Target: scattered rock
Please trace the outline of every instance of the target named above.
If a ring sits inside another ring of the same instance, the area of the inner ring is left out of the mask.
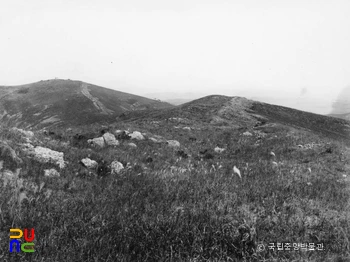
[[[44,170],[44,176],[49,177],[60,177],[60,174],[56,169],[52,168],[53,169],[48,169]]]
[[[242,179],[240,170],[235,166],[233,168],[233,172],[237,174],[240,178],[241,179]]]
[[[103,136],[105,143],[109,146],[115,146],[119,145],[119,141],[117,141],[114,135],[110,133],[104,133]]]
[[[81,160],[81,163],[86,167],[90,169],[95,169],[98,165],[98,163],[94,160],[89,159],[91,158],[85,158]]]
[[[132,139],[140,140],[144,140],[145,139],[143,135],[139,132],[137,131],[135,131],[129,135],[131,138]]]
[[[122,133],[126,131],[121,130],[116,130],[115,133],[117,135],[121,134]]]
[[[51,149],[38,146],[34,148],[34,156],[36,160],[42,163],[52,163],[58,165],[61,169],[64,168],[65,168],[66,164],[64,160],[64,156],[63,152],[59,152],[52,150]]]
[[[162,143],[166,142],[166,140],[162,138],[151,137],[149,138],[152,142],[157,143]]]
[[[105,141],[103,137],[100,137],[96,138],[90,139],[89,138],[88,143],[94,146],[97,146],[102,148],[105,147]]]
[[[177,148],[175,147],[180,147],[180,143],[178,141],[174,140],[168,140],[167,143],[170,147]]]
[[[217,153],[221,153],[226,150],[224,149],[226,148],[221,148],[217,146],[217,147],[214,148],[214,151]]]
[[[117,161],[113,161],[111,164],[111,174],[119,174],[124,168],[123,164]]]

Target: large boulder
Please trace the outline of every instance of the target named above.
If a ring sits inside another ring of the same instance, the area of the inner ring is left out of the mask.
[[[88,143],[94,146],[101,147],[101,148],[105,147],[105,141],[103,137],[100,137],[96,138],[90,139],[89,138]]]
[[[132,133],[128,135],[132,138],[131,139],[141,140],[144,140],[145,139],[143,135],[139,132],[137,131],[135,131]]]
[[[114,135],[110,133],[105,133],[103,134],[104,142],[109,146],[115,146],[119,145],[119,141],[117,141]]]
[[[89,159],[91,158],[85,158],[81,160],[81,163],[86,167],[90,169],[95,169],[98,165],[98,163],[94,160]]]
[[[58,165],[61,169],[66,167],[66,163],[64,160],[64,153],[62,152],[55,151],[48,148],[38,146],[34,148],[34,158],[38,161],[42,163],[52,163]]]
[[[124,168],[123,164],[118,161],[113,161],[111,164],[111,174],[119,174]]]

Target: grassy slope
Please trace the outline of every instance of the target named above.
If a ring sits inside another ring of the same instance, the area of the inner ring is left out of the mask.
[[[49,117],[55,116],[62,121],[53,125],[66,125],[70,126],[79,125],[84,125],[99,122],[110,122],[114,120],[116,116],[120,115],[126,110],[131,110],[149,108],[162,108],[173,107],[169,104],[160,102],[142,97],[88,84],[88,88],[92,96],[97,97],[111,113],[110,115],[105,115],[95,108],[92,101],[86,97],[81,92],[83,82],[79,81],[65,80],[56,79],[58,80],[47,80],[25,85],[10,87],[0,87],[0,113],[4,108],[10,116],[21,113],[22,117],[15,117],[12,121],[8,119],[9,123],[22,121],[20,126],[31,127],[41,127],[53,124],[39,124]]]
[[[9,188],[2,189],[0,234],[1,243],[0,257],[15,261],[103,261],[293,261],[346,261],[350,259],[350,205],[349,200],[350,154],[345,144],[335,139],[329,132],[311,133],[306,130],[298,130],[289,126],[294,118],[289,119],[289,125],[267,123],[255,129],[248,129],[254,136],[241,136],[245,129],[241,129],[203,124],[199,120],[190,122],[197,128],[190,131],[175,127],[189,126],[189,123],[173,120],[167,121],[156,112],[159,123],[149,120],[120,122],[115,126],[110,126],[111,130],[127,128],[159,135],[180,141],[183,150],[192,156],[186,159],[180,158],[175,151],[163,144],[155,144],[147,140],[137,142],[138,149],[131,149],[124,144],[114,149],[109,148],[101,149],[73,148],[36,133],[38,141],[45,141],[43,145],[65,153],[65,157],[70,163],[67,169],[61,172],[61,178],[50,180],[42,176],[43,169],[48,167],[26,158],[21,176],[38,183],[45,182],[44,190],[35,194],[31,202],[24,202],[21,207],[15,203],[16,197]],[[89,154],[97,161],[103,159],[109,163],[114,160],[131,163],[133,167],[119,175],[87,179],[75,177],[77,162]],[[32,254],[8,254],[8,231],[10,227],[34,227],[36,231],[36,252]],[[273,251],[266,249],[269,242],[323,243],[326,251]],[[9,140],[13,147],[22,138],[3,127],[0,133],[0,140]],[[250,243],[242,240],[245,227],[254,236]],[[300,149],[296,145],[312,143],[320,144],[310,149]],[[212,150],[217,144],[228,149],[219,155]],[[242,179],[232,172],[234,164],[242,171]],[[63,141],[71,141],[70,135],[62,131]],[[89,127],[84,131],[99,133],[99,128]],[[257,245],[265,245],[265,251],[257,253]],[[200,160],[203,149],[209,149],[204,160]],[[276,111],[266,111],[265,116],[271,116]],[[53,190],[50,197],[45,196],[46,190]],[[276,153],[276,158],[269,155],[271,150]],[[153,162],[147,162],[147,157],[152,157]],[[273,166],[272,161],[278,162],[278,166]],[[215,105],[211,105],[212,111],[216,110]],[[196,141],[190,140],[194,136]]]

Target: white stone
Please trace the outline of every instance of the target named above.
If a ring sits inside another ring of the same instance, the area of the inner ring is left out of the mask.
[[[145,139],[143,135],[139,132],[137,131],[135,131],[132,133],[128,135],[132,138],[131,139],[141,140],[144,140]]]
[[[221,148],[217,146],[217,147],[214,148],[214,151],[217,153],[221,153],[226,150],[223,148]]]
[[[241,179],[242,179],[240,171],[235,165],[233,168],[233,172],[237,174],[240,178]]]
[[[96,168],[98,164],[95,160],[91,160],[90,158],[85,158],[81,160],[81,161],[85,167],[92,169]]]
[[[115,146],[119,145],[119,141],[117,141],[114,135],[110,133],[105,133],[103,136],[105,143],[109,146]]]
[[[111,164],[111,173],[114,174],[119,174],[124,168],[123,164],[118,161],[113,161]]]
[[[175,148],[176,147],[180,147],[180,143],[178,141],[174,140],[168,140],[167,142],[169,146]]]
[[[251,133],[247,131],[242,134],[245,136],[252,136],[252,133]]]
[[[134,143],[128,143],[129,146],[135,148],[138,146]]]
[[[49,177],[60,177],[60,173],[55,169],[51,168],[53,169],[48,169],[44,170],[44,176]]]

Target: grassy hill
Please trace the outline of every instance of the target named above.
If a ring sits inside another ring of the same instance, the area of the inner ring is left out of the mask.
[[[25,85],[8,87],[0,86],[0,116],[2,121],[6,121],[20,127],[33,128],[37,128],[57,126],[70,126],[81,125],[99,122],[109,122],[113,120],[124,112],[136,110],[141,110],[155,108],[168,108],[173,106],[166,103],[97,86],[79,81],[54,79]]]
[[[265,125],[274,123],[305,130],[327,137],[337,139],[345,143],[349,143],[350,137],[350,122],[346,120],[307,112],[285,107],[255,101],[240,97],[230,97],[226,96],[212,95],[195,100],[176,107],[163,110],[151,110],[143,112],[129,112],[122,117],[123,121],[147,121],[147,119],[152,119],[156,120],[174,117],[187,119],[192,123],[205,123],[224,128],[226,127],[231,128],[233,127],[242,128],[254,127],[262,129],[268,129]]]
[[[66,128],[54,127],[46,132],[35,131],[30,144],[63,152],[68,167],[60,169],[53,163],[42,164],[26,155],[22,148],[27,141],[22,133],[2,124],[0,128],[0,140],[5,142],[14,149],[23,162],[15,188],[2,186],[0,202],[0,257],[12,261],[311,261],[350,261],[350,168],[349,121],[313,114],[278,106],[255,102],[244,98],[213,95],[196,100],[174,108],[154,109],[125,112],[123,116],[103,127],[97,123]],[[23,228],[35,228],[35,253],[8,253],[8,231],[10,227]],[[105,132],[116,133],[116,129],[142,132],[145,140],[130,140],[125,137],[118,137],[119,146],[102,148],[89,146],[85,141],[89,138],[98,137]],[[81,175],[80,160],[87,157],[96,161],[99,167],[85,176]],[[108,167],[115,159],[126,167],[118,174],[111,174]],[[46,168],[56,168],[60,173],[60,177],[49,178],[43,175]],[[173,148],[166,141],[177,140],[181,146]],[[278,250],[282,243],[290,243],[290,250]],[[29,182],[39,188],[35,193],[27,186]],[[22,199],[19,192],[26,192],[27,199]],[[0,173],[4,176],[6,163]],[[130,142],[138,147],[130,147]],[[275,249],[269,248],[273,242]],[[241,172],[235,173],[235,167]]]

